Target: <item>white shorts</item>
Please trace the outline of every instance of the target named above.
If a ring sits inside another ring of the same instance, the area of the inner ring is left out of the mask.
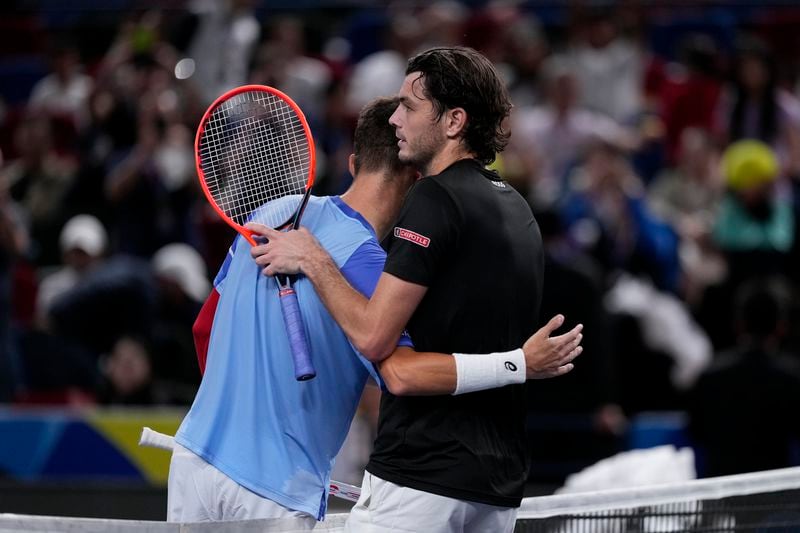
[[[295,519],[292,525],[299,529],[312,530],[316,523],[316,519],[306,513],[290,510],[243,487],[203,459],[179,444],[175,443],[171,460],[168,481],[168,500],[167,522],[205,522],[214,521],[279,518],[286,519]]]
[[[384,480],[366,472],[362,483],[361,496],[351,511],[345,527],[346,533],[380,533],[399,532],[410,533],[460,533],[513,532],[518,508],[501,507],[455,499],[401,486]]]

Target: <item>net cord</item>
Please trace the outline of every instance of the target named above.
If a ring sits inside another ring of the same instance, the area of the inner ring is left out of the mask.
[[[712,500],[735,496],[741,496],[786,490],[800,489],[800,467],[711,478],[683,482],[581,493],[546,496],[523,499],[518,515],[518,519],[534,519],[551,517],[560,515],[613,510],[690,501]]]

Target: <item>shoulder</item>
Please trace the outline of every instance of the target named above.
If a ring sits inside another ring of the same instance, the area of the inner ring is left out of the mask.
[[[477,161],[471,160],[462,160],[455,163],[437,175],[431,176],[423,179],[418,182],[426,192],[445,194],[453,198],[470,190],[481,187],[484,184],[489,181],[485,175],[485,170]]]
[[[313,196],[314,201],[311,205],[301,224],[308,228],[340,267],[350,259],[351,255],[358,251],[360,254],[370,250],[375,253],[376,249],[382,252],[373,232],[355,212],[349,214],[344,211],[329,197],[318,198]]]
[[[412,187],[407,196],[398,220],[405,220],[410,216],[425,219],[436,219],[440,215],[447,216],[447,212],[460,211],[458,195],[459,179],[457,175],[448,173],[443,173],[438,175],[422,178]]]
[[[447,171],[434,176],[425,177],[417,181],[408,193],[406,204],[410,203],[414,200],[421,197],[433,198],[446,197],[452,197],[453,180],[458,179],[456,175]]]

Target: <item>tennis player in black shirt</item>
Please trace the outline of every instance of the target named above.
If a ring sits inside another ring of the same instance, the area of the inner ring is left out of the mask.
[[[439,396],[403,396],[402,390],[383,394],[377,439],[363,482],[361,498],[351,512],[348,529],[354,532],[422,531],[427,532],[486,531],[512,531],[528,472],[525,425],[524,379],[550,377],[567,373],[580,350],[580,325],[569,332],[576,340],[554,367],[543,368],[539,359],[526,357],[520,347],[537,327],[543,277],[543,250],[538,226],[525,200],[496,173],[485,168],[507,144],[509,133],[502,128],[511,107],[505,87],[491,63],[475,50],[457,47],[431,49],[411,59],[399,95],[400,105],[389,121],[397,131],[400,161],[414,164],[424,176],[410,191],[393,231],[384,272],[370,301],[347,285],[332,260],[305,229],[282,233],[263,228],[270,242],[253,248],[253,255],[266,274],[302,272],[310,278],[323,301],[358,349],[379,366],[382,375],[429,383],[428,391]],[[441,368],[410,367],[398,353],[387,358],[406,327],[418,352],[453,353],[441,358]],[[559,314],[538,333],[543,351],[554,338],[549,335],[564,322]]]

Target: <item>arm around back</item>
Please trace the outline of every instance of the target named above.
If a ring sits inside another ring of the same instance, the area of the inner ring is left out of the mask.
[[[307,229],[301,228],[295,231],[281,232],[256,224],[248,224],[248,229],[268,238],[270,242],[252,247],[251,254],[266,275],[303,273],[309,278],[327,309],[342,328],[356,348],[370,361],[377,362],[392,354],[402,331],[427,290],[424,286],[409,282],[387,273],[381,274],[373,295],[369,300],[349,284],[334,261]]]

